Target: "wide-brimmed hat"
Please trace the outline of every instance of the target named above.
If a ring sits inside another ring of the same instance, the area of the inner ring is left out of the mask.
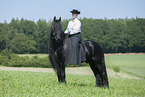
[[[80,14],[80,11],[79,11],[75,9],[72,10],[74,11],[69,11],[73,14]]]

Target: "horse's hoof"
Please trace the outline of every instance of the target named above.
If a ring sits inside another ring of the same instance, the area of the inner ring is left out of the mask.
[[[109,89],[109,86],[104,86],[105,89]]]
[[[58,82],[61,83],[66,84],[66,82]]]

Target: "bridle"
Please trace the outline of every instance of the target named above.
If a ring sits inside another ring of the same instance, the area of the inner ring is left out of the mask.
[[[64,45],[67,41],[68,37],[64,37],[66,38],[63,40],[63,44],[58,48],[55,50],[52,48],[50,49],[53,49],[54,53],[57,53]],[[54,38],[54,37],[53,36],[53,38]]]
[[[55,31],[55,24],[52,24],[51,30],[52,34],[52,37],[51,35],[52,39],[53,39],[57,40],[55,38],[57,34],[58,31]],[[53,50],[55,54],[63,47],[66,42],[68,38],[69,37],[65,37],[65,39],[64,39],[62,44],[59,48],[58,47],[55,51],[54,48],[50,48],[53,49]]]

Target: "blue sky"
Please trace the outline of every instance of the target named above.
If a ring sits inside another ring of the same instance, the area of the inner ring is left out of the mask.
[[[0,0],[0,23],[2,23],[6,20],[8,23],[10,22],[12,18],[18,18],[19,20],[23,17],[25,19],[29,20],[33,20],[37,23],[38,19],[42,19],[42,18],[48,21],[53,19],[54,16],[61,17],[63,18],[61,19],[68,19],[72,18],[70,11],[70,10],[75,9],[77,9],[81,11],[81,13],[78,18],[82,18],[87,17],[85,18],[104,19],[104,17],[105,17],[109,19],[122,18],[127,18],[125,17],[132,18],[136,18],[136,16],[140,18],[145,18],[145,0]]]

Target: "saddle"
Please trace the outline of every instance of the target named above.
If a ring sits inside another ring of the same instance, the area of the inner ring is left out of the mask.
[[[84,43],[82,41],[82,45],[84,49],[85,53],[86,56],[86,47]]]

